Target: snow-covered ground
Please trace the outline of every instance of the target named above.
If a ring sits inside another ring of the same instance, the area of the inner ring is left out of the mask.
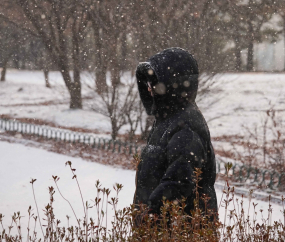
[[[34,185],[36,198],[39,208],[41,217],[44,218],[42,209],[48,204],[49,200],[48,187],[53,186],[55,187],[52,176],[56,176],[60,177],[58,184],[63,195],[71,202],[78,217],[83,219],[83,208],[80,196],[75,180],[72,179],[72,174],[68,166],[64,166],[66,161],[71,161],[72,165],[75,169],[81,187],[84,200],[89,202],[92,206],[92,201],[96,196],[95,182],[99,179],[102,183],[102,187],[112,188],[115,183],[119,183],[124,186],[119,196],[119,201],[118,208],[122,208],[131,204],[135,188],[135,171],[124,170],[91,162],[87,162],[79,158],[74,158],[45,151],[40,149],[28,147],[21,144],[16,144],[0,141],[1,158],[0,163],[1,168],[0,171],[0,211],[4,216],[4,226],[8,227],[11,222],[11,216],[15,212],[20,211],[22,216],[22,228],[25,232],[27,225],[27,210],[30,205],[34,208],[34,212],[36,215],[36,210],[31,186],[30,182],[32,178],[37,179]],[[57,219],[62,220],[62,225],[66,226],[67,222],[66,215],[71,217],[71,224],[75,224],[74,216],[68,204],[62,199],[57,191],[55,194],[54,211]],[[252,202],[257,203],[256,211],[263,209],[263,217],[267,218],[268,203],[252,199],[251,204],[250,215],[253,215]],[[275,204],[273,206],[273,220],[279,220],[283,221],[282,207]],[[249,200],[244,197],[244,210],[247,215],[249,204]],[[220,218],[223,222],[225,211],[222,206],[219,211]],[[222,190],[216,189],[219,204],[222,197]],[[88,216],[95,217],[95,211],[91,209]],[[261,221],[260,213],[257,217],[257,221]],[[109,214],[109,222],[112,218],[111,212]],[[236,196],[239,200],[241,202],[241,197]],[[43,225],[46,222],[42,221]]]
[[[267,110],[272,108],[278,111],[284,123],[285,121],[285,95],[285,74],[273,73],[245,73],[243,74],[221,74],[215,77],[216,79],[216,85],[219,90],[217,94],[217,98],[221,97],[221,100],[211,107],[206,109],[207,99],[203,102],[200,103],[204,110],[205,117],[209,120],[217,117],[221,117],[208,123],[212,136],[233,135],[240,135],[245,131],[242,126],[253,127],[255,124],[260,125]]]
[[[0,161],[0,213],[5,214],[4,223],[7,227],[11,220],[10,216],[15,212],[19,211],[26,217],[21,220],[25,224],[28,206],[32,205],[35,209],[30,181],[32,177],[38,180],[34,184],[38,204],[41,210],[48,202],[49,198],[48,191],[48,186],[53,186],[52,175],[60,176],[59,185],[63,194],[72,202],[79,217],[83,218],[83,209],[75,181],[71,179],[72,175],[68,167],[65,167],[65,162],[71,160],[76,171],[83,193],[84,199],[89,201],[95,197],[95,182],[98,178],[105,187],[112,188],[113,184],[117,182],[124,185],[119,202],[119,207],[128,206],[132,201],[135,186],[134,182],[135,172],[89,162],[83,160],[49,152],[39,149],[0,141],[1,156]],[[111,131],[111,127],[107,117],[95,112],[91,108],[96,104],[94,90],[94,80],[86,74],[83,75],[83,110],[69,110],[69,95],[59,72],[50,72],[51,89],[46,88],[42,72],[34,71],[27,71],[7,70],[7,82],[0,82],[0,114],[8,115],[15,118],[31,118],[44,120],[65,127],[75,127],[98,131],[103,135]],[[215,95],[206,96],[198,103],[206,119],[213,137],[220,137],[226,135],[239,135],[244,133],[242,126],[252,127],[256,124],[260,124],[266,110],[274,106],[284,123],[285,97],[285,74],[244,73],[246,74],[226,74],[216,76],[216,83],[211,87]],[[72,212],[66,202],[56,192],[55,197],[55,213],[64,224],[68,213],[72,218]],[[274,204],[273,213],[273,220],[283,220],[280,206]],[[258,206],[257,211],[263,209],[265,218],[269,203],[253,200]],[[231,148],[227,142],[214,142],[215,148],[226,149]],[[218,201],[222,198],[222,191],[217,189]],[[220,208],[220,218],[224,218],[224,209]],[[120,133],[125,133],[129,126],[124,126]],[[244,201],[246,212],[248,207],[248,200]],[[130,75],[126,73],[123,81],[127,80]],[[215,99],[221,99],[214,104],[210,105]]]
[[[70,127],[77,127],[98,130],[102,132],[110,132],[111,126],[108,117],[94,111],[90,108],[95,107],[98,99],[94,93],[94,81],[92,77],[86,73],[82,74],[82,95],[87,98],[83,100],[83,110],[69,110],[69,95],[59,72],[50,72],[51,89],[45,87],[45,83],[43,73],[39,71],[28,71],[8,70],[7,75],[7,82],[0,82],[0,105],[1,109],[0,114],[6,114],[13,117],[42,119],[48,121],[53,122],[61,126]],[[198,104],[208,122],[212,137],[227,135],[238,135],[244,132],[243,125],[251,127],[262,122],[266,110],[272,107],[277,110],[280,114],[284,114],[285,108],[285,100],[284,96],[285,90],[285,74],[271,73],[254,73],[228,74],[215,75],[215,84],[209,89],[216,94],[212,95],[206,95]],[[126,82],[131,80],[130,73],[125,73],[122,78],[122,82]],[[126,124],[120,132],[123,133],[129,129]],[[220,100],[213,105],[209,105],[216,100]]]
[[[47,121],[52,122],[58,125],[68,127],[76,127],[100,130],[104,132],[109,132],[111,128],[107,117],[88,109],[87,105],[84,105],[86,109],[73,111],[69,109],[69,95],[62,78],[59,72],[50,72],[50,81],[52,88],[46,88],[42,72],[36,71],[25,71],[9,70],[7,74],[7,81],[1,83],[0,94],[0,101],[1,110],[0,114],[8,114],[14,117],[29,118],[41,119]],[[82,90],[82,96],[87,97],[94,94],[94,91],[87,86],[93,86],[91,76],[83,75],[84,83]]]
[[[52,186],[56,189],[52,176],[56,176],[60,177],[58,184],[63,196],[69,200],[73,206],[78,218],[82,219],[84,215],[83,208],[78,188],[69,167],[64,165],[68,161],[72,161],[72,168],[75,168],[83,195],[84,201],[88,201],[91,206],[96,196],[95,182],[99,179],[103,186],[112,190],[113,184],[118,183],[123,184],[123,189],[120,195],[118,207],[121,208],[131,204],[135,188],[135,171],[124,170],[87,161],[50,152],[40,149],[28,147],[24,145],[5,142],[0,142],[1,157],[0,162],[1,169],[0,170],[0,213],[5,214],[4,224],[7,228],[11,221],[11,216],[15,212],[20,211],[22,216],[26,216],[21,220],[24,231],[27,226],[27,211],[30,204],[34,209],[33,213],[36,215],[36,209],[33,197],[32,188],[30,182],[32,178],[37,179],[34,185],[36,198],[42,219],[44,217],[42,209],[49,203],[49,198],[48,187]],[[63,225],[66,225],[66,215],[70,215],[71,219],[71,223],[75,224],[74,216],[68,204],[62,199],[56,190],[54,204],[56,217],[62,221]],[[110,194],[115,197],[115,192]],[[89,213],[89,216],[95,216]]]
[[[88,73],[81,73],[82,86],[83,110],[69,110],[69,103],[70,97],[61,75],[59,72],[50,72],[49,75],[50,83],[52,88],[46,88],[43,73],[39,71],[22,71],[12,69],[7,72],[6,82],[0,82],[0,105],[1,109],[0,114],[7,114],[14,117],[40,119],[65,127],[76,127],[80,128],[98,130],[103,133],[107,133],[111,131],[111,126],[109,118],[97,112],[93,111],[94,107],[96,109],[98,105],[102,105],[102,100],[95,92],[95,84],[94,77]],[[127,84],[133,81],[129,72],[125,72],[121,77],[121,82]],[[127,125],[121,129],[121,133],[125,133],[128,129]],[[110,86],[110,77],[108,72],[107,78],[107,82]]]

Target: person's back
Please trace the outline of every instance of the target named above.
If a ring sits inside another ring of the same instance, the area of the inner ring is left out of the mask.
[[[216,167],[214,151],[211,143],[209,130],[203,116],[196,105],[195,101],[198,85],[198,67],[197,63],[190,53],[180,48],[172,48],[163,51],[153,56],[146,62],[139,64],[136,73],[137,81],[141,99],[144,106],[148,114],[155,116],[155,122],[148,138],[147,144],[141,154],[141,160],[138,166],[136,180],[136,191],[134,197],[134,204],[144,204],[148,205],[150,212],[159,214],[163,199],[171,201],[185,197],[187,205],[185,210],[189,214],[193,206],[195,182],[193,181],[194,171],[195,167],[202,169],[200,195],[205,194],[211,199],[208,203],[208,208],[217,211],[217,207],[216,194],[214,189],[214,185],[216,174]]]

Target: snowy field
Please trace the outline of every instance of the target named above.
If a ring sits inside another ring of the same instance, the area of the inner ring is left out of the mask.
[[[71,161],[73,167],[76,171],[83,195],[84,201],[88,201],[90,205],[96,196],[95,182],[99,179],[103,186],[111,189],[115,183],[123,184],[124,187],[120,195],[121,198],[117,207],[121,208],[131,204],[135,188],[135,172],[133,171],[118,169],[92,162],[88,162],[78,158],[75,158],[53,153],[19,144],[13,144],[6,142],[0,142],[1,157],[0,162],[1,167],[0,172],[0,213],[5,214],[4,225],[7,227],[11,222],[11,216],[15,212],[20,211],[22,216],[26,216],[22,220],[24,230],[27,226],[27,211],[30,204],[34,209],[34,214],[36,214],[35,204],[33,198],[32,187],[30,183],[31,179],[37,179],[34,185],[35,193],[41,216],[43,218],[43,213],[42,209],[49,203],[49,198],[48,187],[52,186],[56,189],[52,176],[56,176],[60,177],[58,184],[62,193],[72,204],[77,215],[80,219],[84,217],[84,213],[79,191],[69,167],[64,165],[67,161]],[[62,224],[66,226],[66,214],[71,217],[71,223],[75,225],[75,220],[69,205],[62,199],[56,190],[55,197],[55,213],[58,219],[62,220]]]
[[[30,204],[35,209],[30,181],[32,177],[37,180],[34,185],[38,204],[41,210],[49,202],[48,187],[53,186],[52,175],[60,176],[59,185],[62,192],[72,203],[79,217],[83,218],[83,209],[75,181],[71,179],[72,175],[68,167],[65,167],[65,162],[71,160],[76,171],[85,200],[91,201],[95,196],[95,182],[98,178],[105,187],[111,188],[116,182],[124,185],[119,201],[119,207],[128,206],[132,201],[135,185],[135,172],[89,162],[79,158],[75,158],[49,152],[39,149],[0,141],[1,156],[0,161],[0,213],[5,214],[4,223],[7,227],[11,222],[11,215],[19,210],[24,217],[22,228],[26,227],[27,210]],[[45,83],[42,72],[34,71],[27,71],[7,70],[7,82],[0,82],[0,115],[8,115],[13,118],[30,118],[44,120],[67,128],[70,127],[83,128],[95,131],[103,136],[109,136],[111,128],[108,118],[91,110],[97,102],[98,97],[94,92],[94,80],[86,73],[82,75],[83,110],[69,110],[69,96],[59,72],[50,72],[51,89],[45,87]],[[277,110],[284,123],[285,99],[285,74],[266,74],[256,73],[248,74],[227,74],[215,76],[216,82],[211,88],[214,95],[206,96],[198,103],[208,123],[212,137],[220,137],[228,135],[240,135],[244,133],[243,125],[250,127],[260,123],[264,117],[265,111],[272,107]],[[66,225],[66,214],[72,216],[72,212],[67,204],[56,191],[55,198],[55,214],[61,220],[63,225]],[[282,208],[274,203],[273,210],[273,220],[283,220]],[[252,202],[258,203],[257,211],[264,209],[263,216],[267,218],[268,203],[253,199]],[[226,142],[214,142],[214,147],[228,149],[230,145]],[[126,82],[131,78],[128,72],[122,78],[122,82]],[[222,196],[221,190],[217,189],[218,201],[220,201]],[[224,218],[224,209],[220,208],[220,218]],[[124,133],[129,129],[126,125],[119,133]],[[248,211],[248,202],[245,198],[245,211]],[[260,214],[257,220],[261,220]],[[250,209],[252,214],[252,205]]]
[[[93,111],[92,108],[98,104],[98,98],[94,91],[94,78],[86,73],[82,75],[82,94],[85,98],[83,101],[83,110],[69,110],[69,95],[59,72],[50,72],[51,89],[45,87],[45,83],[42,72],[36,71],[26,71],[8,70],[7,75],[7,81],[0,84],[0,105],[1,109],[0,114],[4,114],[20,118],[32,118],[45,120],[66,127],[77,127],[98,130],[102,133],[107,133],[111,131],[111,127],[107,117]],[[201,100],[198,103],[208,123],[212,137],[219,137],[225,135],[239,135],[244,132],[243,125],[251,127],[262,122],[266,110],[273,108],[277,110],[283,116],[285,109],[285,74],[244,73],[242,74],[222,74],[215,76],[215,84],[209,88],[213,95],[207,95]],[[131,80],[130,73],[125,73],[121,80],[126,83]],[[119,133],[125,133],[128,128],[126,124]]]
[[[66,161],[71,161],[74,168],[76,168],[76,173],[83,193],[84,201],[88,201],[90,205],[96,196],[95,181],[99,179],[103,187],[112,188],[115,183],[119,183],[124,186],[119,198],[119,203],[118,208],[122,208],[131,204],[135,188],[135,171],[124,170],[89,162],[83,160],[49,152],[40,149],[28,147],[21,144],[13,144],[0,141],[1,158],[0,163],[1,167],[0,174],[0,211],[4,216],[4,226],[8,227],[11,222],[11,217],[14,212],[20,211],[22,216],[25,216],[21,219],[24,235],[27,224],[27,210],[30,205],[34,208],[34,214],[36,212],[30,180],[32,178],[37,180],[34,184],[36,197],[40,212],[41,219],[44,217],[42,209],[46,206],[49,201],[48,188],[55,185],[51,177],[56,175],[60,177],[58,184],[63,195],[71,202],[78,217],[83,218],[83,209],[78,189],[75,180],[72,180],[72,175],[68,166],[64,166]],[[75,225],[75,220],[71,210],[67,203],[62,199],[57,191],[55,194],[54,211],[57,219],[62,221],[61,225],[66,226],[67,222],[66,215],[71,216],[70,223]],[[267,220],[268,208],[268,203],[252,199],[250,210],[249,207],[249,200],[245,198],[244,203],[245,214],[249,213],[252,219],[253,210],[252,202],[257,203],[256,211],[263,209],[263,217]],[[283,221],[282,207],[274,204],[272,220],[279,220]],[[219,213],[221,221],[224,221],[225,210],[220,206]],[[217,189],[218,205],[222,199],[222,194],[221,190]],[[94,218],[95,211],[91,209],[88,215]],[[257,217],[257,221],[261,222],[262,218],[260,214]],[[112,220],[112,215],[109,211],[108,221]],[[241,197],[235,196],[240,200],[236,205],[241,201]],[[43,225],[46,222],[42,221]]]
[[[285,111],[285,74],[271,73],[243,73],[241,74],[222,74],[215,77],[216,81],[216,85],[219,90],[217,94],[217,98],[222,98],[216,104],[209,108],[207,108],[207,97],[199,106],[206,111],[204,111],[205,118],[208,120],[215,119],[209,122],[209,126],[212,136],[235,135],[240,135],[243,131],[242,126],[252,127],[262,121],[267,110],[272,108],[279,111],[283,118],[283,122],[285,121],[284,117]],[[215,117],[221,117],[216,119]]]

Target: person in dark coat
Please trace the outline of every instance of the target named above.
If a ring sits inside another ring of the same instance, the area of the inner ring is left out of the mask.
[[[209,197],[208,208],[217,211],[217,201],[214,186],[216,175],[216,167],[215,156],[211,141],[209,129],[203,116],[196,104],[195,100],[198,88],[198,76],[199,72],[197,63],[193,56],[188,52],[180,48],[170,48],[156,54],[138,65],[136,72],[137,83],[140,97],[148,115],[155,115],[155,121],[148,138],[146,147],[141,151],[141,159],[137,167],[136,184],[136,189],[134,197],[134,204],[146,204],[149,209],[149,213],[159,214],[163,199],[171,201],[179,200],[183,197],[186,198],[186,205],[185,212],[189,214],[194,207],[193,201],[195,197],[194,190],[196,185],[193,179],[194,173],[194,168],[200,168],[202,172],[199,193],[200,195],[205,194]]]

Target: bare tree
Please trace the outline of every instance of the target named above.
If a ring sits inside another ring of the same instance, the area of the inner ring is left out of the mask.
[[[95,55],[95,70],[97,91],[100,93],[107,90],[106,81],[106,76],[108,70],[110,72],[112,85],[116,85],[120,84],[120,75],[124,68],[126,62],[125,58],[126,52],[126,36],[128,32],[128,2],[124,0],[117,1],[113,0],[108,0],[104,1],[93,1],[90,13],[90,19],[94,34],[94,49],[96,50]]]
[[[246,66],[247,71],[252,71],[254,67],[253,59],[254,53],[254,43],[261,40],[261,26],[271,18],[273,13],[271,9],[266,0],[259,2],[251,0],[249,0],[248,5],[246,5],[243,9],[243,13],[247,15],[246,21],[248,28],[247,41],[248,45],[247,64],[247,68]]]
[[[0,33],[1,31],[0,40],[0,60],[1,66],[2,68],[0,81],[5,81],[6,77],[6,73],[9,61],[16,57],[19,53],[20,43],[23,45],[27,43],[27,36],[28,36],[26,31],[19,28],[12,23],[8,21],[5,20],[9,20],[3,16],[4,15],[0,13],[0,20],[2,20],[0,23]],[[11,5],[6,3],[7,4],[3,4],[7,10],[11,10]]]
[[[242,7],[236,2],[238,1],[220,1],[218,2],[219,6],[219,11],[222,17],[221,32],[228,40],[232,40],[234,43],[234,62],[235,60],[234,69],[236,71],[242,71],[242,64],[241,53],[242,49],[247,47],[245,40],[244,42],[244,37],[246,34],[246,27],[244,23],[240,24],[241,21],[242,23],[243,17]]]
[[[124,125],[129,124],[130,126],[130,135],[133,139],[133,135],[138,125],[138,118],[139,113],[137,108],[139,100],[137,91],[135,87],[136,84],[134,82],[125,86],[115,85],[109,86],[107,92],[99,93],[100,99],[101,97],[102,104],[94,106],[93,110],[102,114],[110,119],[112,131],[111,135],[113,140],[116,140],[119,131]]]
[[[131,9],[131,13],[132,19],[136,19],[131,25],[133,29],[131,37],[133,42],[134,50],[136,46],[136,60],[144,59],[163,49],[175,46],[179,46],[188,50],[198,59],[200,70],[208,73],[217,72],[226,66],[224,63],[223,49],[226,42],[223,36],[219,31],[220,19],[218,15],[218,4],[213,1],[204,0],[188,1],[180,1],[169,0],[165,1],[148,1],[143,4],[135,1]],[[138,11],[140,14],[138,17]]]
[[[220,1],[221,11],[223,15],[224,34],[228,37],[227,41],[233,40],[235,47],[235,61],[236,59],[235,69],[240,72],[241,68],[241,51],[243,48],[247,48],[247,58],[246,71],[254,71],[254,44],[260,42],[264,40],[268,40],[268,36],[273,36],[275,31],[269,28],[265,29],[263,28],[264,24],[268,22],[271,18],[275,10],[275,8],[269,0],[264,0],[256,1],[250,0],[246,2],[242,2],[238,0],[230,1],[224,0],[226,1]]]
[[[63,77],[66,86],[70,95],[70,108],[74,109],[78,108],[82,108],[80,74],[80,45],[84,38],[84,31],[88,22],[87,16],[88,2],[84,1],[79,2],[75,0],[70,1],[66,0],[61,0],[57,1],[51,0],[46,0],[42,1],[38,0],[14,0],[15,7],[20,7],[19,12],[22,12],[26,18],[25,23],[16,23],[18,27],[27,28],[34,35],[41,39],[54,63],[56,64]],[[70,74],[71,69],[73,70],[73,78]],[[13,23],[13,18],[9,20]],[[68,44],[71,40],[71,46]],[[70,54],[73,58],[69,58]],[[5,16],[8,18],[12,16]]]
[[[136,89],[136,83],[131,83],[128,90],[127,95],[129,98],[128,102],[126,104],[125,109],[125,113],[128,126],[129,124],[128,141],[133,142],[135,135],[135,133],[143,117],[144,112],[145,112],[139,97],[138,91]]]
[[[51,85],[49,81],[49,73],[50,69],[52,66],[51,59],[47,51],[44,48],[44,51],[42,51],[40,59],[40,65],[39,65],[43,72],[45,81],[45,85],[47,88],[51,88]]]
[[[282,19],[283,38],[284,44],[284,72],[285,70],[285,2],[282,0],[276,0],[274,6],[273,6],[276,14],[277,13]]]
[[[107,48],[109,48],[105,45],[107,44],[106,40],[105,31],[103,31],[103,27],[105,27],[105,21],[101,18],[104,13],[104,9],[102,6],[103,2],[102,4],[100,1],[93,1],[92,4],[91,9],[89,13],[89,16],[94,35],[94,47],[93,47],[95,51],[95,70],[96,82],[97,92],[100,93],[105,92],[107,89],[106,79],[107,69],[108,58],[107,54]]]

